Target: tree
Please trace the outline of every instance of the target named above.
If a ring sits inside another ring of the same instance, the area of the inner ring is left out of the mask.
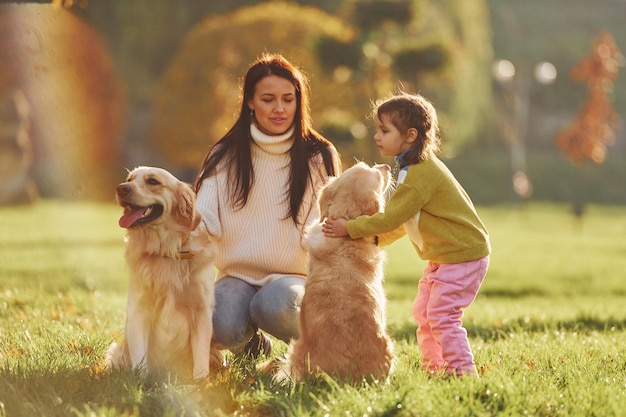
[[[228,14],[209,16],[189,32],[161,81],[154,108],[154,120],[148,142],[169,164],[196,168],[210,146],[232,123],[238,97],[239,80],[249,63],[264,50],[283,53],[310,74],[312,95],[311,105],[315,126],[337,144],[348,164],[354,159],[381,159],[372,143],[368,123],[371,101],[394,92],[402,85],[409,91],[420,91],[434,101],[438,109],[448,149],[458,149],[475,141],[485,129],[491,109],[489,66],[491,57],[485,0],[468,0],[461,5],[452,1],[411,0],[379,1],[362,0],[344,2],[335,15],[330,15],[315,7],[307,7],[285,2],[268,2],[240,9]]]
[[[123,124],[123,93],[108,49],[99,34],[82,20],[63,8],[47,4],[0,5],[0,60],[3,66],[0,72],[0,97],[12,96],[19,91],[28,110],[27,122],[33,153],[32,171],[42,196],[46,197],[111,200],[114,187],[119,181],[119,145]]]
[[[485,133],[491,120],[492,105],[491,96],[491,82],[488,69],[492,58],[487,4],[482,0],[455,1],[411,0],[360,0],[343,3],[339,11],[340,15],[358,29],[358,35],[351,44],[337,45],[330,49],[325,43],[320,50],[320,59],[325,63],[327,71],[334,71],[335,67],[327,68],[331,64],[341,67],[347,66],[356,78],[362,77],[368,79],[370,86],[367,92],[370,98],[378,98],[395,92],[400,88],[408,92],[420,92],[432,100],[436,106],[445,136],[444,146],[452,155],[467,145],[480,140],[480,135]]]
[[[607,32],[601,32],[594,42],[591,54],[583,59],[572,69],[570,76],[574,81],[587,83],[588,101],[583,105],[576,118],[566,127],[558,133],[555,140],[557,145],[570,159],[575,164],[579,176],[574,184],[573,207],[573,212],[576,217],[581,217],[584,212],[584,166],[589,161],[598,164],[602,164],[606,157],[607,145],[614,143],[619,122],[619,116],[614,109],[611,99],[614,80],[618,77],[619,68],[624,62],[624,58],[611,35]]]
[[[148,141],[169,163],[192,169],[199,167],[203,157],[213,143],[222,136],[234,121],[234,115],[238,110],[240,79],[250,63],[264,51],[281,53],[298,65],[310,76],[312,94],[311,105],[314,122],[318,129],[335,122],[344,123],[363,119],[370,103],[357,93],[363,89],[357,83],[348,83],[322,71],[319,62],[311,51],[319,39],[328,37],[347,40],[354,36],[354,30],[340,19],[315,8],[280,2],[271,2],[238,10],[230,14],[210,16],[189,32],[176,56],[162,78],[156,97],[154,123]]]

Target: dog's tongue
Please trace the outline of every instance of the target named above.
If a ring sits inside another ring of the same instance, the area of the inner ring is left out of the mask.
[[[136,221],[142,217],[145,210],[145,208],[141,208],[133,209],[130,207],[125,207],[124,212],[122,216],[119,220],[119,226],[123,228],[128,228],[132,226]]]

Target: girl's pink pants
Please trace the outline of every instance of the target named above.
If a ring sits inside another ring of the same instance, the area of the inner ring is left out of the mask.
[[[474,300],[487,272],[489,261],[488,256],[475,261],[455,264],[441,264],[428,262],[424,270],[424,274],[419,283],[417,296],[413,304],[413,317],[418,326],[417,333],[418,344],[422,355],[422,366],[425,371],[435,373],[442,372],[459,375],[476,374],[476,368],[466,331],[462,326],[463,309],[470,305]]]

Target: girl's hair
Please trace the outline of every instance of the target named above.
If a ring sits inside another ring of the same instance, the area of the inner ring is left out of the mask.
[[[380,100],[373,105],[373,116],[378,122],[384,114],[402,135],[406,135],[410,128],[416,129],[417,133],[416,139],[400,162],[401,167],[421,162],[429,158],[430,154],[436,154],[439,150],[441,141],[436,110],[430,101],[418,94],[402,93]]]
[[[308,79],[300,70],[280,55],[265,53],[254,61],[248,69],[243,81],[240,113],[234,125],[213,147],[206,155],[194,184],[194,189],[197,193],[204,178],[214,175],[219,162],[225,159],[226,163],[222,165],[229,170],[228,176],[235,181],[229,189],[234,206],[240,208],[246,205],[250,191],[255,180],[250,149],[251,143],[250,125],[254,120],[247,103],[253,98],[257,83],[266,77],[273,75],[286,79],[295,86],[297,106],[294,121],[294,143],[290,151],[291,158],[288,195],[289,203],[289,211],[286,217],[290,217],[298,225],[298,215],[306,188],[311,178],[309,160],[318,154],[322,157],[326,174],[330,176],[339,175],[340,163],[335,146],[312,128],[309,103]]]

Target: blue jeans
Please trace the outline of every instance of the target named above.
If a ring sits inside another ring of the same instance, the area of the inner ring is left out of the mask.
[[[213,341],[219,349],[227,349],[234,350],[244,347],[258,329],[288,343],[292,339],[297,339],[300,333],[299,324],[299,318],[300,306],[304,292],[305,279],[298,277],[286,277],[277,279],[259,288],[237,278],[225,276],[217,281],[215,287],[215,295],[216,303],[213,315]]]

